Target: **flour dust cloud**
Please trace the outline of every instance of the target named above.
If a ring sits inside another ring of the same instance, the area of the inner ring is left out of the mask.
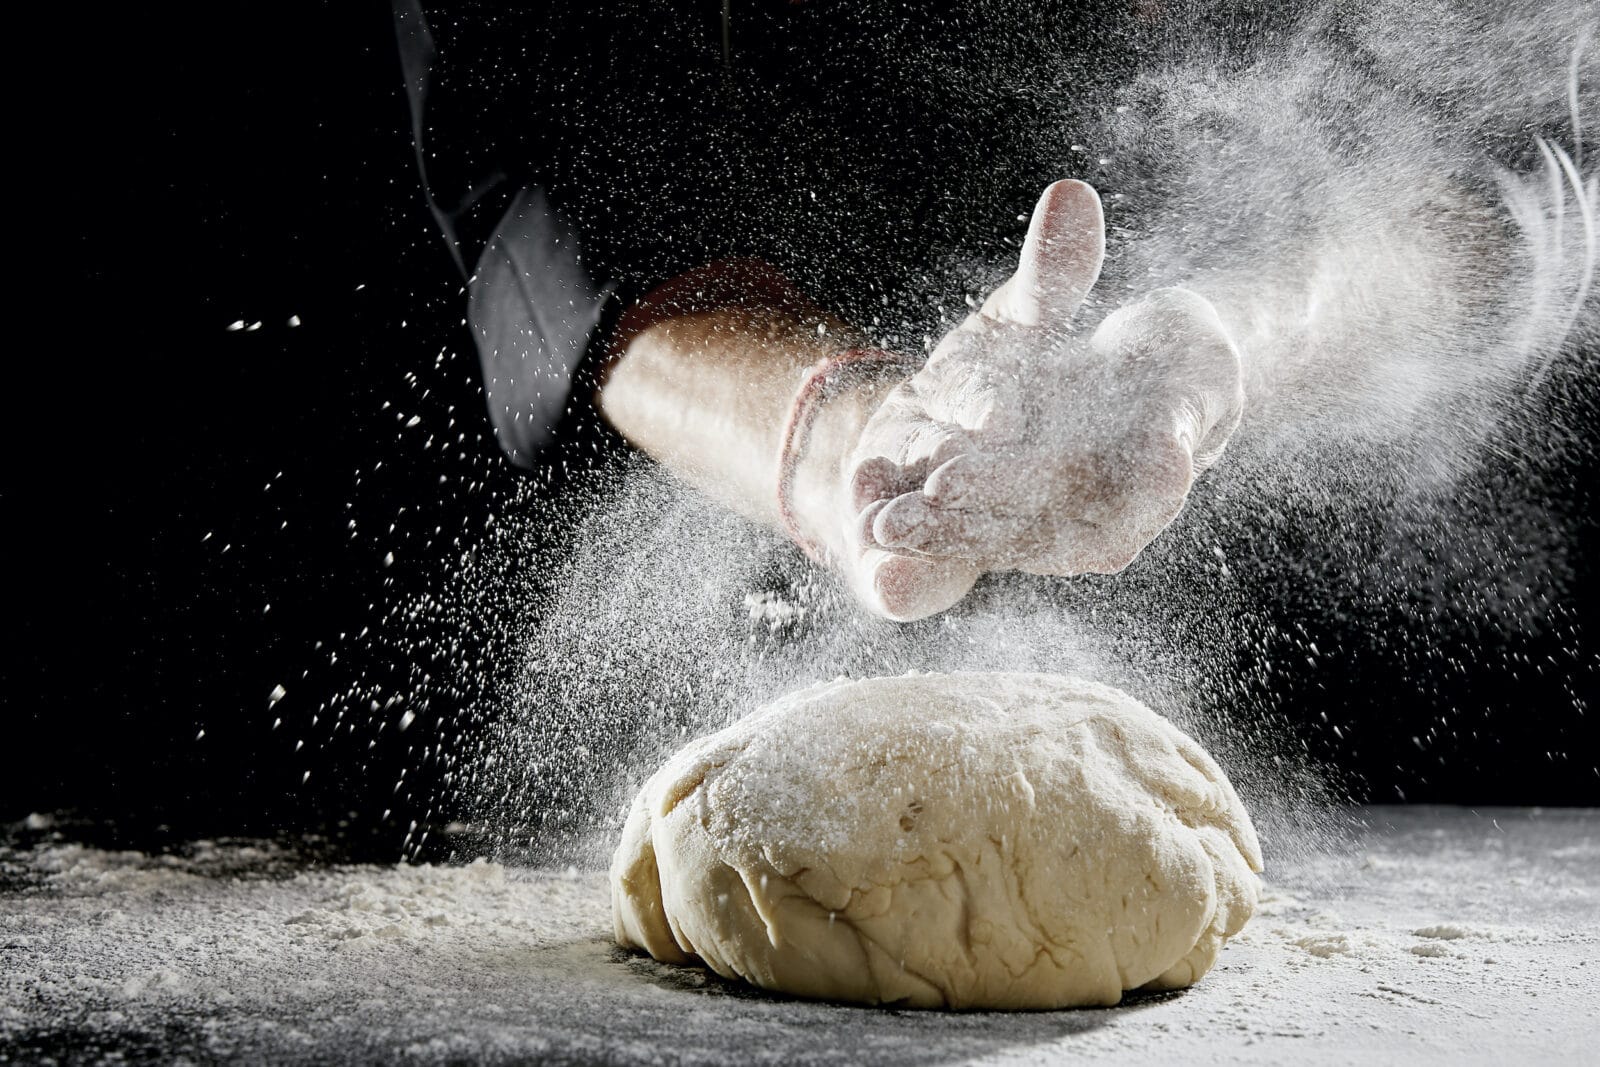
[[[1451,700],[1445,680],[1479,670],[1520,677],[1515,640],[1539,633],[1578,647],[1574,619],[1562,596],[1571,572],[1569,532],[1590,506],[1568,479],[1594,408],[1600,147],[1600,49],[1592,7],[1574,2],[1515,5],[1416,1],[1298,5],[1190,4],[1137,41],[1139,62],[1117,76],[1074,82],[1083,61],[1021,43],[1001,66],[939,72],[982,93],[1025,96],[1026,150],[1101,191],[1108,219],[1107,268],[1083,315],[1091,323],[1158,286],[1185,285],[1214,302],[1241,351],[1249,404],[1225,457],[1197,483],[1183,515],[1121,575],[1058,579],[992,574],[954,611],[904,626],[868,616],[781,537],[728,514],[637,456],[569,472],[559,508],[534,480],[495,500],[493,520],[422,597],[409,599],[372,638],[414,658],[468,638],[484,651],[403,682],[410,704],[446,696],[462,709],[419,756],[443,767],[427,815],[470,821],[500,854],[600,862],[630,794],[668,752],[792,688],[833,677],[950,670],[1053,670],[1117,685],[1172,719],[1213,751],[1256,814],[1270,858],[1314,845],[1327,801],[1363,795],[1364,784],[1328,770],[1326,750],[1369,752],[1362,730],[1308,710],[1380,654],[1414,682],[1396,701]],[[1015,240],[976,253],[955,248],[930,271],[884,293],[870,329],[901,349],[934,340],[1015,266]],[[1492,728],[1452,705],[1410,737],[1424,763],[1457,732]],[[1574,655],[1557,664],[1575,705],[1596,665]],[[1462,664],[1446,636],[1481,636],[1484,661]]]

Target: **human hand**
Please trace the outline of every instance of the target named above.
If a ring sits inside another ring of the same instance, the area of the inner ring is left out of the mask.
[[[1196,475],[1219,456],[1242,413],[1243,395],[1238,354],[1210,302],[1187,289],[1161,289],[1107,316],[1087,339],[1072,320],[1097,279],[1104,253],[1104,223],[1098,196],[1086,183],[1064,180],[1047,188],[1035,209],[1017,272],[939,344],[922,370],[894,390],[869,419],[846,466],[849,505],[847,577],[859,597],[876,610],[897,620],[917,618],[949,608],[986,570],[1013,569],[1049,574],[1110,573],[1123,569],[1180,511]]]

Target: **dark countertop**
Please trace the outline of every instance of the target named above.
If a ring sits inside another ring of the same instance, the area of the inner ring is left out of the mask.
[[[1590,1049],[1600,964],[1600,810],[1393,807],[1350,812],[1350,832],[1334,844],[1270,847],[1266,898],[1251,924],[1193,990],[1128,1001],[1114,1009],[1022,1014],[887,1011],[785,1000],[620,952],[609,941],[609,906],[603,873],[506,868],[485,863],[457,867],[330,865],[261,841],[197,842],[166,856],[88,848],[37,830],[0,849],[0,1062],[420,1062],[1022,1064],[1077,1059],[1189,1063],[1315,1061],[1575,1062]]]

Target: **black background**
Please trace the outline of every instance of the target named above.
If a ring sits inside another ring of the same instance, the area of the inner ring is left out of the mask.
[[[47,37],[71,41],[55,78],[36,86],[23,121],[31,135],[14,230],[30,285],[13,309],[3,506],[9,537],[8,613],[16,626],[0,669],[0,820],[60,808],[196,833],[322,826],[346,817],[397,834],[380,816],[408,754],[399,742],[296,753],[288,733],[272,730],[267,694],[282,683],[294,714],[303,670],[360,673],[359,652],[329,669],[325,650],[357,632],[427,563],[414,555],[384,567],[385,538],[368,533],[407,507],[419,527],[472,525],[515,478],[488,442],[457,278],[420,197],[387,5],[365,2],[86,13]],[[1508,652],[1579,667],[1536,673],[1410,667],[1378,647],[1354,653],[1332,688],[1311,668],[1285,681],[1286,693],[1361,726],[1365,747],[1344,762],[1379,800],[1593,804],[1599,797],[1592,723],[1574,708],[1570,689],[1592,686],[1595,642],[1581,633],[1514,638],[1460,634],[1458,651],[1470,662],[1492,663]],[[1593,518],[1577,522],[1580,568],[1569,601],[1580,625],[1594,621]],[[394,413],[425,413],[424,434],[449,425],[452,448],[423,449]],[[1427,724],[1444,708],[1470,708],[1471,729],[1428,736]],[[1339,756],[1333,735],[1308,725],[1308,737],[1324,756]],[[1593,449],[1570,478],[1593,480]],[[261,327],[227,331],[235,319]]]

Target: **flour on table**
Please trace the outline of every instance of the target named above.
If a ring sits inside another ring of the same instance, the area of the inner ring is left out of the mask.
[[[344,865],[310,861],[293,841],[186,842],[168,854],[94,849],[68,840],[70,820],[50,819],[52,830],[0,826],[0,1060],[19,1063],[381,1062],[448,1065],[469,1062],[747,1063],[761,1067],[841,1062],[883,1067],[935,1062],[1035,1067],[1086,1061],[1143,1065],[1179,1058],[1193,1064],[1571,1062],[1592,1045],[1590,1017],[1600,986],[1594,857],[1600,818],[1594,811],[1492,812],[1409,808],[1365,812],[1349,847],[1272,854],[1258,917],[1230,942],[1207,977],[1182,995],[1141,998],[1094,1013],[967,1014],[879,1012],[748,993],[699,968],[664,964],[615,949],[605,873],[543,871],[497,866]],[[1345,935],[1351,951],[1314,957],[1295,939]],[[1411,947],[1442,943],[1451,957],[1418,956]],[[1439,939],[1416,931],[1456,928],[1467,936]],[[1363,865],[1367,852],[1390,862]]]

